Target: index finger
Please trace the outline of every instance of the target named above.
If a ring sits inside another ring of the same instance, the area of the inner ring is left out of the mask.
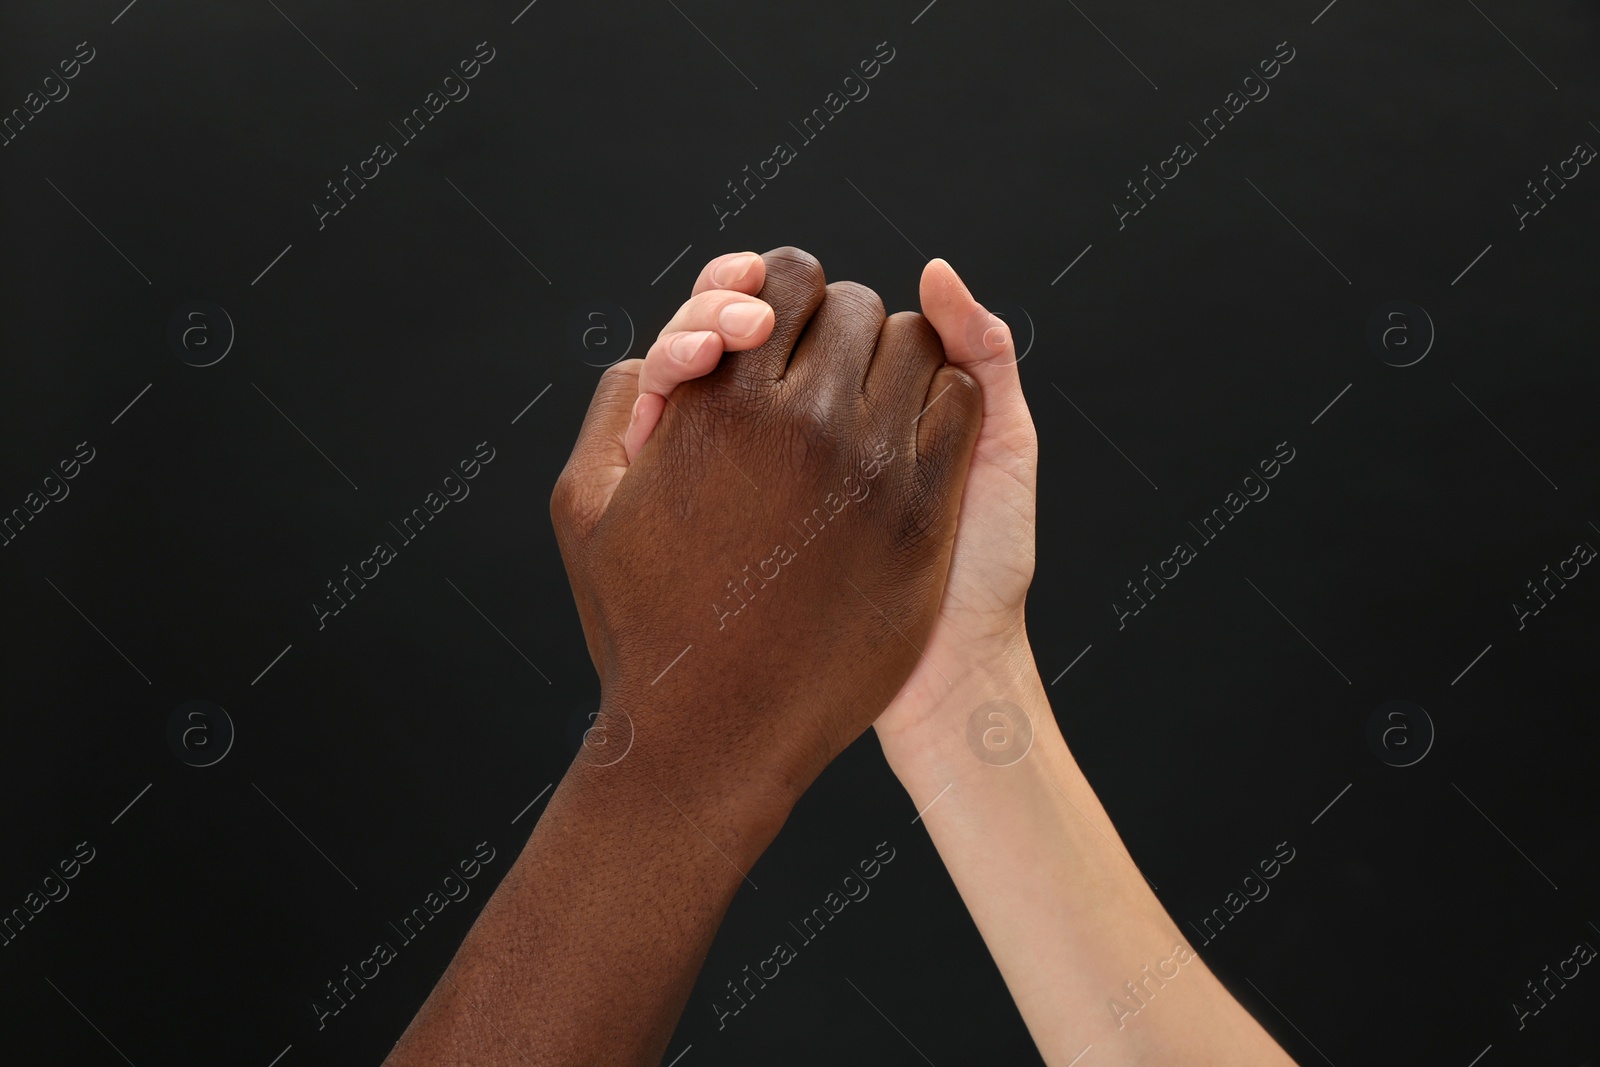
[[[764,285],[765,275],[765,260],[760,254],[748,251],[725,254],[714,258],[705,265],[696,280],[690,296],[717,289],[727,289],[750,295],[758,293]]]

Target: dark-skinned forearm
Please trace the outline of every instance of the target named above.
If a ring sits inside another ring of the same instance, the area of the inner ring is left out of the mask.
[[[449,969],[386,1062],[387,1067],[452,1067],[633,1065],[659,1063],[724,913],[750,868],[775,835],[789,809],[772,798],[747,799],[737,780],[699,755],[676,751],[670,739],[652,738],[642,725],[626,757],[608,767],[584,761],[592,752],[580,751],[523,851],[482,912]]]

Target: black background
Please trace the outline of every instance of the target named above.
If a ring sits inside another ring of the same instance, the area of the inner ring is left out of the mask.
[[[3,278],[0,505],[9,514],[83,440],[96,457],[0,554],[5,702],[0,910],[10,911],[82,840],[96,857],[0,954],[0,1063],[377,1064],[398,1037],[536,820],[597,690],[548,523],[547,498],[603,363],[644,349],[711,255],[794,243],[906,309],[925,256],[943,256],[1032,343],[1021,369],[1042,442],[1038,575],[1029,602],[1030,634],[1066,736],[1143,870],[1186,930],[1284,840],[1296,858],[1201,954],[1301,1064],[1592,1064],[1600,978],[1589,967],[1519,1031],[1512,1003],[1541,969],[1600,939],[1593,838],[1598,577],[1588,567],[1520,631],[1511,604],[1529,580],[1600,536],[1596,489],[1595,253],[1600,181],[1589,166],[1521,229],[1511,203],[1582,141],[1600,145],[1595,4],[1455,0],[1157,5],[982,3],[483,3],[68,0],[5,8],[0,106],[14,108],[84,39],[97,55],[0,155]],[[715,1063],[1031,1063],[1039,1057],[914,813],[869,734],[819,780],[734,905],[668,1053],[683,1067]],[[720,1033],[711,1000],[884,840],[897,852],[871,890]],[[484,877],[321,1031],[310,1003],[483,840],[497,851]],[[484,439],[497,456],[415,544],[321,631],[309,604]],[[1122,630],[1110,604],[1284,440],[1296,451],[1271,490]],[[496,56],[426,131],[320,231],[310,204],[484,40]],[[722,230],[712,204],[884,40],[895,52],[870,87]],[[1296,58],[1123,230],[1110,205],[1285,40]],[[1366,741],[1371,712],[1391,698],[1424,706],[1438,734],[1421,763],[1389,767]],[[166,741],[173,709],[194,698],[224,706],[238,736],[220,763],[186,766]],[[225,307],[238,336],[221,363],[188,367],[166,337],[175,310],[197,298]],[[1366,338],[1373,310],[1397,298],[1422,306],[1438,335],[1422,362],[1395,368]],[[616,305],[585,348],[572,324],[592,300]]]

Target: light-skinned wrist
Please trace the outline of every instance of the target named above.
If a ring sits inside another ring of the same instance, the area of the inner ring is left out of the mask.
[[[1057,732],[1025,631],[1019,626],[1014,633],[973,648],[970,656],[952,670],[948,666],[922,693],[903,692],[889,713],[874,724],[886,757],[897,774],[916,765],[961,764],[974,760],[998,764],[1008,757],[1003,751],[995,751],[995,742],[1003,742],[1009,725],[1022,728],[1017,716],[1026,717],[1031,734]]]

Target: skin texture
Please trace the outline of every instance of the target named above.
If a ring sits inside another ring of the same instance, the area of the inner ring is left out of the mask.
[[[885,315],[875,293],[852,283],[825,285],[820,264],[795,248],[766,253],[759,295],[773,318],[766,341],[722,359],[713,372],[677,387],[647,442],[630,461],[626,438],[645,361],[626,361],[606,371],[552,499],[552,517],[602,691],[600,717],[524,850],[474,926],[451,966],[387,1061],[390,1065],[645,1064],[658,1062],[727,905],[807,784],[866,728],[911,672],[934,621],[947,573],[961,488],[978,429],[982,397],[966,372],[946,366],[938,335],[919,314]]]
[[[921,302],[950,363],[970,371],[982,386],[983,422],[964,487],[954,553],[941,604],[922,658],[874,725],[887,759],[909,794],[1010,989],[1043,1057],[1053,1067],[1074,1063],[1091,1045],[1093,1064],[1285,1067],[1292,1062],[1197,957],[1142,877],[1063,739],[1027,639],[1023,607],[1033,572],[1038,445],[1021,387],[1012,339],[1004,324],[979,304],[947,263],[936,258],[922,272]],[[1015,763],[986,762],[974,752],[967,731],[976,714],[982,728],[1009,736],[1031,725],[1032,745]],[[998,719],[981,710],[997,699],[1012,705]],[[647,381],[684,381],[665,368]]]

